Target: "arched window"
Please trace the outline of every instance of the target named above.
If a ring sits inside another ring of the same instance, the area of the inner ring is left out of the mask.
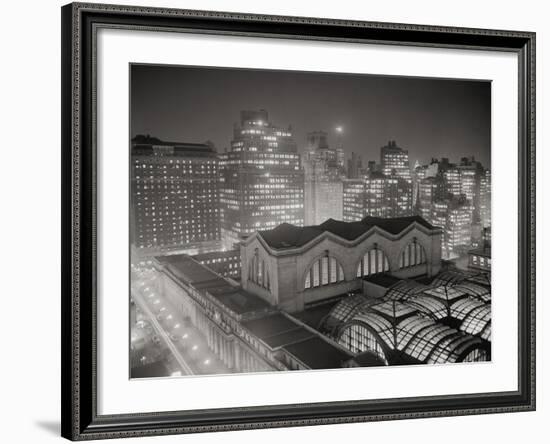
[[[253,282],[263,288],[270,290],[270,281],[269,272],[267,268],[266,264],[264,260],[259,258],[258,252],[256,248],[255,253],[249,265],[248,276],[248,280]]]
[[[357,272],[356,276],[361,277],[368,276],[389,271],[389,263],[387,258],[383,251],[376,246],[367,252],[363,257],[359,263],[357,267]]]
[[[359,324],[353,324],[344,329],[340,337],[338,342],[353,353],[358,354],[367,351],[373,352],[387,365],[389,365],[385,354],[383,348],[374,334],[366,326]]]
[[[419,244],[415,238],[412,242],[408,244],[402,252],[400,256],[399,263],[399,268],[407,268],[426,263],[427,259],[426,257],[426,253],[423,247]]]
[[[335,258],[330,256],[326,252],[326,255],[316,260],[306,274],[305,279],[304,288],[307,289],[332,284],[339,282],[344,281],[344,275],[343,268]]]

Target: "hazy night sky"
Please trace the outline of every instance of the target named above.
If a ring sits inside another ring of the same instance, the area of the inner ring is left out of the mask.
[[[292,125],[293,134],[300,151],[304,149],[307,131],[323,130],[329,132],[329,144],[335,145],[335,126],[343,126],[343,144],[348,158],[353,150],[361,154],[364,162],[380,159],[380,147],[394,139],[398,146],[408,150],[412,167],[416,160],[426,164],[433,157],[448,157],[455,162],[464,156],[475,156],[486,167],[490,167],[491,84],[486,81],[472,81],[305,72],[141,65],[133,65],[131,69],[131,134],[149,134],[165,141],[201,143],[208,140],[213,141],[219,153],[230,146],[234,123],[239,122],[241,110],[267,109],[271,123],[282,128]]]

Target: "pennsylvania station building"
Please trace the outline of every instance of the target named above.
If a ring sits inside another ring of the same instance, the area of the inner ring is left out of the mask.
[[[210,349],[234,372],[338,368],[345,367],[484,361],[491,360],[491,299],[490,270],[459,269],[452,264],[441,260],[442,231],[418,216],[392,218],[367,217],[358,222],[343,222],[330,219],[319,225],[300,227],[284,223],[270,230],[257,232],[240,242],[241,273],[239,282],[230,277],[224,277],[190,256],[180,255],[157,257],[154,262],[157,273],[157,287],[207,338]]]

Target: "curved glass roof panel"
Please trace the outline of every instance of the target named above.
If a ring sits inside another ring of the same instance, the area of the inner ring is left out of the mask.
[[[428,295],[418,295],[413,298],[407,299],[407,304],[408,304],[416,308],[421,312],[437,320],[447,317],[447,308],[446,304],[442,300],[427,296]]]
[[[412,357],[421,361],[424,361],[432,351],[434,347],[438,344],[440,340],[447,336],[456,334],[456,330],[441,324],[434,324],[433,326],[419,331],[419,332],[408,344],[404,351]]]
[[[435,325],[435,322],[431,319],[421,316],[412,316],[401,321],[396,328],[396,349],[402,349],[422,330]]]
[[[465,293],[456,289],[453,287],[438,286],[438,287],[428,289],[424,291],[424,294],[446,301],[452,302],[457,299],[464,297]]]
[[[333,319],[338,322],[344,322],[351,318],[362,305],[368,301],[364,296],[360,294],[349,296],[341,300],[336,306],[332,308],[328,315],[328,317]]]
[[[491,304],[487,304],[476,307],[473,311],[472,309],[464,319],[459,329],[471,335],[477,335],[481,333],[487,326],[491,321]]]
[[[470,295],[478,298],[486,302],[491,300],[491,294],[490,289],[484,286],[475,283],[470,281],[465,281],[453,287],[456,289],[464,292]]]
[[[389,289],[384,296],[384,299],[397,300],[406,299],[408,296],[416,294],[428,288],[427,286],[412,280],[401,280]]]
[[[450,310],[452,318],[459,320],[464,320],[471,312],[477,308],[485,305],[482,301],[469,297],[458,300],[451,305]]]

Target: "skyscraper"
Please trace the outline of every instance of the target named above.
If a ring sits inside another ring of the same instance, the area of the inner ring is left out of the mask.
[[[395,141],[389,141],[387,145],[381,148],[381,157],[382,173],[388,177],[393,176],[402,178],[410,182],[411,180],[411,173],[409,163],[409,158],[408,151],[398,147]]]
[[[304,178],[296,145],[292,137],[291,127],[284,129],[269,123],[267,110],[258,111],[241,111],[239,124],[235,125],[230,151],[223,153],[220,157],[220,203],[222,224],[221,229],[222,240],[225,248],[232,248],[234,244],[257,230],[270,229],[284,222],[300,225],[304,224]]]
[[[341,169],[338,162],[338,154],[336,149],[330,148],[327,141],[327,132],[317,131],[307,134],[307,147],[303,158],[304,176],[304,203],[305,225],[312,225],[319,224],[330,218],[341,220],[343,216],[343,185],[341,175]]]
[[[337,164],[340,170],[343,175],[345,172],[345,155],[343,145],[343,127],[338,125],[335,129],[336,133],[336,148]]]
[[[365,176],[361,179],[346,179],[344,182],[344,221],[350,222],[360,220],[366,216],[379,217],[395,217],[408,216],[412,215],[412,192],[411,183],[398,177],[388,177],[380,172],[376,171]]]
[[[480,197],[479,202],[481,223],[484,228],[491,227],[491,172],[487,169],[483,174],[480,180]]]
[[[351,179],[355,179],[359,178],[364,175],[365,172],[363,167],[362,160],[361,156],[355,152],[352,152],[351,158],[348,160],[347,177]]]
[[[452,167],[443,171],[443,175],[444,185],[445,194],[451,194],[458,197],[460,194],[462,189],[461,182],[461,177],[460,172],[456,167]]]
[[[131,163],[131,242],[138,256],[147,256],[177,252],[196,253],[218,247],[220,238],[219,192],[218,185],[218,162],[216,150],[210,144],[202,144],[167,142],[148,136],[138,135],[132,140]]]
[[[432,207],[435,202],[443,197],[443,185],[440,177],[427,177],[420,180],[418,184],[418,198],[416,207],[418,214],[431,223],[432,213]]]
[[[462,197],[460,198],[453,197],[448,199],[441,200],[433,203],[431,221],[432,225],[443,228],[442,259],[451,259],[467,252],[471,245],[472,231],[472,220],[473,208],[469,201]]]
[[[366,204],[365,201],[366,198],[365,193],[365,186],[364,179],[343,179],[343,221],[348,222],[359,221],[364,217]]]

